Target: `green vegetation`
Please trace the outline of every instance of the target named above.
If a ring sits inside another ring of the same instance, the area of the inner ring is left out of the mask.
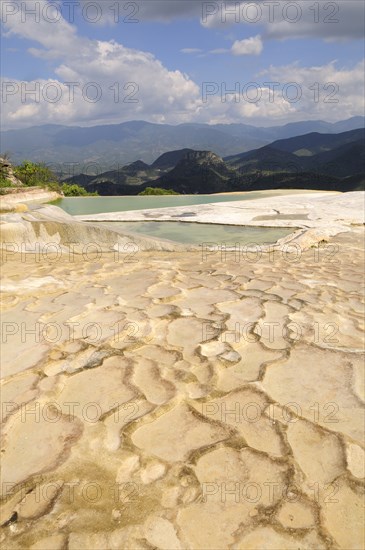
[[[64,184],[60,187],[60,191],[67,197],[84,196],[96,196],[99,194],[97,193],[88,193],[84,188],[79,186],[75,184],[69,185],[71,184]]]
[[[171,189],[165,190],[167,189],[158,188],[146,187],[146,189],[138,194],[140,196],[159,195],[178,195],[180,194]]]
[[[6,168],[3,164],[0,164],[0,188],[9,187],[13,186],[12,185],[11,181],[8,178],[8,172]],[[2,159],[7,160],[7,158],[5,154],[0,158],[4,158]]]
[[[26,187],[41,187],[47,190],[62,193],[68,197],[98,195],[98,193],[88,193],[84,188],[74,184],[61,184],[57,181],[57,177],[53,173],[44,163],[35,163],[28,161],[24,161],[23,163],[13,168],[13,172],[16,178]],[[5,168],[1,166],[0,177],[0,188],[10,187],[14,187],[9,179],[7,179],[7,172]]]
[[[12,184],[10,180],[6,178],[3,174],[0,174],[0,188],[3,188],[12,187]]]
[[[24,185],[29,187],[34,186],[48,187],[48,185],[52,184],[57,183],[57,178],[52,172],[45,164],[41,163],[35,163],[28,161],[24,161],[23,163],[13,169],[14,174]]]

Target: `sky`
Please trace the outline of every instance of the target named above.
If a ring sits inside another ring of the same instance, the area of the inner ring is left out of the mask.
[[[45,124],[89,126],[136,120],[170,124],[193,123],[244,123],[259,126],[270,126],[305,120],[324,120],[332,122],[364,114],[364,31],[365,3],[361,0],[298,0],[294,1],[264,0],[245,1],[155,0],[122,1],[118,0],[57,0],[1,0],[1,121],[3,129],[13,129]]]

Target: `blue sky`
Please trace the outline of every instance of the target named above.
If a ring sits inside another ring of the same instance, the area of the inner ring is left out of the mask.
[[[342,0],[338,2],[298,0],[294,2],[265,1],[247,2],[208,2],[184,0],[148,0],[127,2],[112,0],[86,1],[2,0],[2,124],[7,129],[46,123],[89,125],[138,119],[175,124],[185,122],[242,122],[260,125],[270,125],[309,119],[339,120],[364,113],[363,95],[364,31],[364,2],[355,0]],[[246,95],[246,84],[256,82],[256,101]],[[101,96],[93,103],[87,95],[93,88],[95,82]],[[217,83],[203,102],[203,90],[206,82]],[[131,88],[123,89],[133,82],[135,102],[126,103]],[[289,83],[295,83],[290,92],[298,91],[300,98],[295,103],[287,88]],[[71,102],[69,93],[69,82],[76,83]],[[267,82],[277,82],[275,90],[271,93]],[[74,18],[70,18],[70,4],[74,4]],[[118,87],[118,98],[110,86]],[[313,88],[314,83],[319,89],[316,97]],[[25,92],[36,89],[34,95]],[[137,22],[124,21],[129,17]],[[235,93],[224,93],[236,89]]]

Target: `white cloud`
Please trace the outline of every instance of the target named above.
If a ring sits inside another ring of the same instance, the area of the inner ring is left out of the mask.
[[[95,103],[86,100],[86,95],[93,99],[94,87],[81,89],[89,82],[98,82],[94,75],[95,68],[91,66],[81,76],[74,67],[63,65],[58,71],[66,76],[65,80],[42,80],[25,83],[27,90],[33,90],[39,84],[41,101],[35,102],[31,94],[24,105],[21,101],[21,93],[13,94],[10,87],[8,99],[2,105],[3,126],[12,128],[49,123],[89,125],[113,123],[136,119],[142,119],[153,122],[174,124],[184,122],[226,123],[245,122],[261,125],[281,124],[303,120],[318,119],[333,121],[342,120],[364,112],[364,61],[349,69],[335,67],[336,63],[312,67],[302,67],[298,65],[273,66],[256,76],[256,84],[249,87],[243,81],[238,83],[217,83],[213,94],[203,101],[199,87],[179,72],[169,72],[155,59],[146,78],[150,80],[148,93],[143,92],[138,103],[122,103],[123,96],[134,91],[133,87],[125,91],[121,87],[119,103],[113,100],[114,92],[108,89],[111,80],[101,80],[102,97]],[[82,83],[74,91],[74,102],[69,101],[69,87],[65,85],[68,80]],[[54,103],[44,100],[43,96],[53,99],[57,90],[62,92],[62,98]],[[113,57],[122,47],[116,44],[107,46],[112,50],[106,57]],[[141,75],[147,70],[148,62],[143,57],[139,60]],[[117,60],[110,59],[110,71],[118,70],[120,66]],[[22,82],[12,82],[21,90]],[[95,58],[95,64],[101,60],[100,56]],[[133,64],[134,58],[132,54],[129,61]],[[152,82],[155,74],[160,76]],[[296,94],[300,98],[295,102]],[[106,47],[102,42],[102,49]]]
[[[199,111],[199,120],[214,123],[226,123],[245,122],[265,126],[305,120],[315,120],[320,119],[334,122],[364,113],[364,60],[351,68],[338,67],[335,61],[324,66],[302,67],[297,63],[283,66],[272,66],[255,77],[256,82],[249,83],[245,82],[210,83],[209,92]]]
[[[210,50],[209,53],[212,54],[216,55],[216,54],[220,55],[221,54],[226,54],[231,52],[231,50],[230,49],[222,48],[218,48],[216,49]]]
[[[250,101],[240,89],[235,95],[229,94],[226,98],[222,91],[225,85],[227,90],[235,88],[235,82],[216,83],[217,89],[204,103],[200,87],[187,75],[178,70],[169,70],[151,53],[125,47],[116,41],[92,40],[79,36],[75,27],[62,19],[55,25],[43,20],[37,23],[30,18],[25,25],[19,13],[8,20],[7,30],[11,34],[31,40],[42,47],[28,50],[34,55],[46,59],[53,64],[56,78],[25,82],[4,78],[9,84],[4,88],[8,93],[2,103],[3,127],[22,127],[37,124],[51,123],[89,125],[107,123],[116,123],[135,119],[175,124],[185,122],[241,122],[248,121],[253,124],[284,123],[298,120],[319,118],[334,121],[363,113],[364,63],[359,63],[351,68],[338,67],[336,62],[316,67],[302,67],[298,65],[272,66],[257,77],[257,92],[260,100]],[[262,43],[259,36],[237,42],[229,52],[239,54],[258,54]],[[297,102],[292,101],[286,85],[292,81],[300,87],[301,96]],[[276,82],[280,84],[273,97],[267,82]],[[94,102],[95,93],[101,96]],[[331,99],[337,99],[338,103],[331,103]],[[54,101],[55,94],[59,94],[58,100]],[[46,0],[36,0],[43,5]],[[74,90],[68,83],[74,82]],[[241,81],[240,86],[244,88],[245,83]]]
[[[31,121],[35,117],[36,117],[40,109],[40,106],[35,104],[27,104],[29,105],[24,105],[20,107],[15,111],[9,113],[9,120],[12,121],[16,122],[18,120],[23,121],[21,122],[27,121]]]
[[[199,115],[199,120],[213,124],[224,123],[235,123],[240,122],[252,124],[268,125],[268,121],[276,121],[289,120],[295,112],[295,108],[286,100],[280,96],[276,97],[275,102],[270,103],[270,92],[268,88],[258,85],[252,96],[260,97],[260,101],[254,102],[248,101],[247,97],[243,97],[241,93],[234,95],[227,95],[226,101],[222,101],[222,94],[218,93],[214,96],[210,97],[207,103],[203,105]],[[247,96],[251,96],[250,92]]]
[[[263,44],[260,35],[256,35],[247,39],[239,40],[235,41],[232,47],[232,51],[233,55],[239,56],[244,55],[258,55],[262,52],[263,48]]]
[[[199,48],[198,48],[184,48],[179,51],[182,53],[188,54],[201,53],[203,50]]]
[[[8,31],[5,35],[16,35],[39,43],[45,48],[55,51],[66,53],[72,51],[72,47],[76,46],[81,50],[88,42],[81,38],[77,37],[77,29],[62,17],[54,24],[49,21],[50,16],[46,10],[48,4],[46,0],[26,0],[16,4],[17,11],[13,15],[8,15],[4,24]],[[33,17],[29,12],[34,11]]]
[[[321,66],[302,67],[298,64],[292,64],[278,67],[272,66],[261,73],[260,78],[264,81],[287,83],[294,83],[301,94],[299,101],[292,104],[295,108],[295,116],[292,121],[307,118],[314,119],[318,118],[331,121],[342,120],[363,113],[365,108],[365,101],[363,91],[365,83],[365,66],[364,60],[349,68],[342,67],[338,68],[335,61]],[[295,86],[287,89],[287,95],[294,96]]]
[[[44,49],[31,48],[29,52],[38,57],[61,62],[53,69],[58,79],[53,81],[53,89],[49,81],[44,80],[22,83],[12,81],[18,93],[11,93],[12,86],[7,87],[7,97],[3,105],[3,124],[21,124],[29,121],[30,112],[33,115],[32,123],[48,122],[69,124],[76,123],[120,122],[133,119],[144,119],[152,121],[168,120],[175,123],[184,122],[194,115],[199,105],[200,97],[199,86],[179,70],[169,71],[153,54],[125,47],[114,41],[100,41],[79,37],[74,27],[62,19],[56,24],[51,24],[43,19],[37,22],[29,18],[23,23],[20,12],[9,19],[7,27],[10,34],[20,36],[39,43]],[[26,101],[33,108],[25,109],[21,92],[31,91],[38,87],[35,95],[28,94]],[[52,102],[47,97],[47,92],[53,90],[60,95],[58,101]],[[27,2],[28,7],[34,6],[34,1]],[[74,83],[72,92],[70,97],[70,83]],[[37,3],[45,4],[45,0],[37,0]],[[92,101],[100,94],[98,101]]]

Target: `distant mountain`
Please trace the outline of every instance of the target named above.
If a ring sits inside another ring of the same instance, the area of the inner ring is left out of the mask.
[[[235,177],[235,171],[228,167],[221,157],[209,151],[191,151],[186,154],[177,164],[173,169],[154,182],[154,186],[173,190],[183,194],[205,193],[214,193],[229,189],[229,181]]]
[[[358,174],[365,172],[365,143],[363,138],[361,140],[343,145],[332,150],[318,155],[314,159],[315,163],[312,163],[311,168],[316,170],[317,172],[332,175],[343,178],[347,177],[351,175]]]
[[[145,171],[150,169],[150,166],[144,162],[140,160],[138,160],[124,167],[124,170],[128,173],[132,175],[134,175],[139,172]]]
[[[300,158],[289,152],[279,150],[275,148],[274,144],[271,144],[262,148],[245,153],[232,157],[226,157],[225,162],[233,169],[238,170],[242,173],[249,173],[257,171],[264,172],[293,172],[298,171],[298,165],[301,170],[304,166]]]
[[[81,174],[65,181],[76,183],[84,187],[89,191],[96,191],[102,195],[136,195],[148,186],[170,189],[185,194],[288,188],[348,191],[363,188],[365,169],[365,129],[358,129],[340,134],[325,134],[313,133],[284,140],[278,140],[267,146],[223,159],[211,151],[197,151],[185,149],[164,153],[150,166],[139,160],[116,171],[110,171],[94,177]]]
[[[109,170],[116,170],[120,167],[140,159],[149,164],[165,152],[187,148],[192,149],[214,150],[223,156],[266,145],[271,139],[253,138],[248,131],[245,137],[238,137],[209,125],[183,125],[175,126],[149,123],[141,121],[133,121],[121,124],[83,128],[58,126],[36,127],[23,130],[12,130],[1,133],[2,151],[9,151],[13,162],[17,163],[25,159],[50,164],[60,176],[80,173],[99,174]],[[70,163],[74,164],[70,172]]]
[[[255,139],[264,140],[271,142],[276,140],[289,138],[314,132],[332,134],[340,133],[364,127],[365,123],[365,117],[361,116],[356,116],[346,120],[334,123],[327,122],[319,120],[313,121],[304,121],[286,124],[282,126],[262,127],[257,127],[250,125],[240,123],[226,124],[217,124],[211,127],[227,134],[241,138],[247,138],[248,135]],[[191,124],[187,124],[184,126],[198,126]],[[198,125],[203,128],[206,125]]]
[[[333,134],[352,130],[364,126],[365,117],[354,117],[345,121],[330,123],[322,121],[307,121],[266,128],[262,128],[240,123],[234,124],[218,124],[214,125],[190,123],[177,126],[151,123],[143,121],[132,121],[119,124],[88,127],[70,127],[59,125],[51,125],[37,126],[25,129],[3,131],[0,135],[2,152],[9,151],[13,163],[18,163],[26,159],[46,163],[62,177],[83,173],[91,176],[114,170],[139,160],[149,164],[165,153],[175,150],[187,149],[213,151],[221,157],[238,154],[262,147],[277,140],[314,132]]]
[[[320,153],[333,150],[334,148],[365,138],[365,128],[360,128],[337,134],[322,134],[315,132],[283,140],[278,140],[271,144],[272,148],[290,152],[298,156],[311,156]]]
[[[237,171],[236,181],[238,185],[252,189],[299,188],[345,191],[364,189],[365,161],[365,130],[362,128],[338,134],[326,134],[312,133],[274,142],[268,146],[224,159],[228,166]]]
[[[163,174],[173,169],[178,162],[186,155],[194,151],[190,149],[181,149],[183,150],[171,151],[160,156],[151,166],[139,160],[115,170],[105,172],[97,176],[88,176],[83,173],[63,180],[67,183],[75,183],[82,186],[90,192],[97,192],[101,195],[108,195],[112,196],[119,195],[134,195],[144,190],[147,185],[154,181],[153,186],[156,186],[156,180]]]
[[[96,192],[102,195],[108,195],[112,196],[119,195],[132,195],[136,194],[136,190],[139,186],[141,191],[145,188],[146,184],[155,180],[161,175],[161,170],[155,169],[142,161],[138,160],[130,164],[115,170],[105,172],[97,176],[93,176],[81,174],[65,179],[64,182],[69,183],[75,183],[85,188],[90,192]]]
[[[157,169],[161,170],[165,170],[173,169],[178,163],[180,161],[189,153],[195,152],[192,149],[185,148],[175,151],[170,151],[161,155],[152,165],[151,167]]]
[[[274,142],[268,146],[252,151],[243,153],[225,158],[225,162],[232,168],[246,174],[259,170],[263,172],[294,172],[311,171],[343,177],[361,171],[364,160],[365,129],[362,128],[338,134],[326,134],[312,133]],[[344,155],[342,164],[339,158]]]

